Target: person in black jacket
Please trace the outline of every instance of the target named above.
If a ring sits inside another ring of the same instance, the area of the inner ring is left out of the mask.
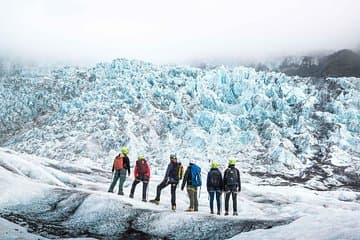
[[[209,194],[210,198],[210,213],[214,215],[214,211],[213,207],[215,194],[216,195],[217,211],[217,215],[221,215],[221,195],[223,188],[223,182],[222,175],[219,169],[218,168],[219,164],[216,162],[211,163],[211,168],[207,176],[207,190]]]
[[[118,180],[119,180],[119,189],[118,194],[120,195],[124,195],[123,190],[123,186],[125,182],[126,178],[126,172],[128,172],[129,177],[130,175],[130,161],[127,155],[129,151],[127,147],[123,147],[121,150],[121,154],[120,154],[115,157],[112,169],[113,174],[115,170],[115,173],[113,177],[113,180],[109,188],[108,192],[113,192],[113,190]]]
[[[179,182],[179,181],[182,177],[183,172],[183,168],[181,164],[177,162],[177,158],[175,154],[171,154],[170,157],[170,162],[168,165],[165,176],[163,180],[157,187],[157,191],[155,199],[149,201],[156,204],[159,204],[160,200],[161,190],[169,185],[171,185],[171,202],[172,210],[176,211],[176,188]]]
[[[194,211],[198,211],[198,205],[197,192],[198,194],[197,188],[192,182],[192,168],[196,166],[195,164],[191,163],[190,163],[185,172],[184,177],[182,183],[181,190],[183,190],[186,184],[187,186],[187,191],[190,202],[190,206],[189,207],[186,211],[190,212]]]
[[[238,215],[237,210],[237,192],[241,191],[240,173],[239,171],[235,166],[236,161],[232,158],[229,162],[229,167],[225,170],[223,184],[224,182],[225,198],[225,215],[228,215],[229,203],[230,195],[232,196],[233,206],[233,214],[234,216]]]

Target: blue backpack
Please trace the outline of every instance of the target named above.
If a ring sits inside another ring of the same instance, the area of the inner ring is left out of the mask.
[[[198,187],[202,185],[201,176],[201,168],[198,166],[194,164],[191,167],[191,174],[192,186],[197,187]]]

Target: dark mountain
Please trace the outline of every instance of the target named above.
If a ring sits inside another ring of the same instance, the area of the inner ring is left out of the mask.
[[[344,49],[346,50],[341,50],[329,55],[321,57],[307,56],[299,58],[285,58],[277,70],[285,73],[289,75],[297,75],[303,77],[360,77],[360,55],[353,51]]]

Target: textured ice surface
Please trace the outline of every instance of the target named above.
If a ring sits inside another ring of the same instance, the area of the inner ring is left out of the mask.
[[[295,239],[303,239],[301,233],[306,230],[306,239],[342,239],[356,239],[359,224],[357,220],[360,210],[360,194],[349,190],[335,191],[314,191],[298,186],[261,186],[253,176],[243,174],[243,191],[238,195],[238,217],[209,215],[208,197],[203,189],[199,201],[199,213],[184,213],[189,204],[186,192],[177,190],[177,212],[170,211],[170,188],[163,189],[160,205],[141,202],[141,189],[137,188],[134,199],[105,192],[110,183],[110,174],[105,182],[102,171],[80,167],[69,163],[64,166],[49,159],[21,154],[5,149],[0,148],[0,216],[23,227],[18,233],[8,228],[17,228],[12,224],[8,224],[0,218],[0,235],[5,234],[7,240],[20,235],[32,239],[33,235],[26,233],[26,229],[30,232],[53,239],[59,237],[92,237],[99,239],[223,239],[235,236],[251,239],[260,239],[273,236],[291,236]],[[154,173],[149,184],[149,198],[154,197],[155,190],[162,177]],[[27,168],[32,169],[32,174],[25,175],[26,171],[18,166],[27,161]],[[57,179],[64,184],[60,185],[52,180],[49,175],[54,177],[63,176]],[[124,192],[128,195],[130,186],[125,184]],[[266,229],[260,232],[255,229]]]
[[[130,147],[130,159],[135,159],[138,153],[144,153],[153,166],[161,167],[167,162],[169,153],[176,152],[180,160],[186,164],[192,160],[207,168],[209,161],[218,160],[224,168],[229,157],[235,157],[243,170],[259,176],[282,176],[288,179],[312,183],[309,187],[322,185],[326,188],[343,185],[355,185],[359,178],[360,154],[360,80],[355,78],[314,79],[290,77],[280,73],[258,72],[251,68],[235,67],[198,68],[174,66],[159,66],[144,62],[118,59],[108,63],[100,63],[91,68],[61,67],[55,69],[10,67],[2,70],[0,77],[0,145],[19,151],[64,161],[74,161],[88,165],[110,167],[114,155],[123,144]]]

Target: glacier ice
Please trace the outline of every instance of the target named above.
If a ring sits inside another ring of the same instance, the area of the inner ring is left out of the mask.
[[[90,68],[66,66],[54,68],[19,67],[16,71],[2,69],[0,80],[0,145],[19,151],[64,161],[85,161],[90,158],[94,164],[109,167],[114,153],[124,144],[130,147],[130,158],[134,159],[138,152],[145,153],[154,166],[162,166],[167,159],[170,152],[176,152],[184,162],[195,160],[205,167],[213,157],[225,166],[229,156],[235,156],[243,170],[259,175],[297,177],[311,178],[314,164],[325,164],[320,167],[325,169],[328,163],[343,167],[352,166],[356,169],[360,166],[360,80],[356,78],[338,78],[318,79],[289,77],[282,73],[258,72],[251,68],[222,66],[202,69],[186,66],[156,65],[135,60],[117,59],[109,63],[100,63]]]

